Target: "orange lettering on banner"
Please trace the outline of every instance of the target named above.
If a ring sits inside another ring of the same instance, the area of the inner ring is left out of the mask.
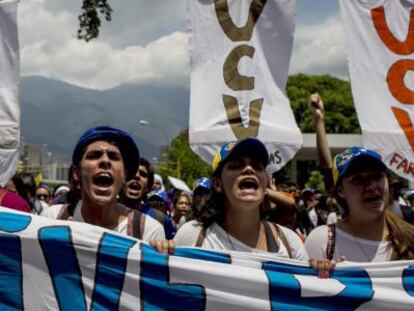
[[[399,101],[404,104],[409,104],[414,105],[414,91],[409,89],[404,82],[404,77],[408,71],[414,71],[414,60],[399,60],[392,65],[388,72],[387,77],[387,83],[390,91],[394,97]]]
[[[376,30],[380,38],[390,51],[399,55],[409,55],[414,53],[414,9],[411,10],[407,36],[403,42],[397,39],[388,27],[385,15],[385,11],[382,5],[371,10],[371,16]],[[414,105],[414,91],[408,88],[405,83],[404,78],[408,71],[414,71],[414,60],[408,59],[403,59],[395,62],[389,69],[386,80],[389,89],[394,98],[403,104]],[[396,107],[391,108],[413,151],[414,151],[414,129],[409,114],[405,111]],[[404,166],[401,161],[400,166]],[[407,167],[405,165],[405,171],[407,171]]]
[[[374,26],[379,36],[383,42],[390,50],[396,54],[401,55],[411,55],[414,51],[414,9],[411,10],[410,19],[407,36],[405,40],[401,41],[395,37],[389,28],[386,20],[384,8],[385,7],[381,6],[371,10],[371,14],[374,24]]]
[[[407,112],[401,109],[396,107],[391,108],[394,114],[408,141],[412,149],[414,150],[414,130],[413,125]]]

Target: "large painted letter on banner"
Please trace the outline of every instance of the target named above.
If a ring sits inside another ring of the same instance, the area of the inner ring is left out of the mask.
[[[353,1],[341,0],[341,7],[349,56],[349,66],[354,98],[363,135],[364,145],[368,148],[377,150],[382,156],[384,161],[392,171],[408,179],[414,180],[414,130],[412,121],[414,114],[414,1],[382,1],[378,0],[368,1],[357,0]]]
[[[287,99],[284,93],[293,38],[296,1],[268,0],[212,0],[208,1],[198,0],[192,1],[188,0],[191,36],[190,41],[191,65],[190,143],[193,150],[206,161],[211,163],[216,152],[221,144],[249,137],[256,137],[262,140],[267,147],[271,160],[268,171],[274,171],[280,168],[293,157],[302,144],[302,137]]]

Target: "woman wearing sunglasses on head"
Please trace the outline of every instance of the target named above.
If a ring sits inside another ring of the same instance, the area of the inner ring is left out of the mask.
[[[177,246],[196,246],[210,249],[231,250],[254,253],[269,252],[281,257],[288,257],[301,260],[308,260],[308,256],[300,239],[292,230],[263,220],[263,212],[267,203],[266,193],[268,178],[265,169],[269,160],[268,153],[263,143],[254,138],[247,138],[238,142],[224,144],[215,158],[213,165],[212,186],[211,193],[204,198],[196,209],[195,220],[183,225],[177,233],[174,239]]]
[[[350,261],[361,262],[375,262],[382,261],[414,259],[414,227],[400,219],[387,209],[389,197],[389,188],[387,176],[387,169],[379,154],[374,151],[356,147],[352,147],[334,157],[333,170],[334,194],[338,202],[344,211],[341,222],[335,225],[323,226],[314,229],[307,238],[305,245],[310,257],[316,259],[330,259],[339,260],[343,258]]]

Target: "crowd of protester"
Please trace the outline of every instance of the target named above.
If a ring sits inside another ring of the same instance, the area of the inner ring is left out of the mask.
[[[99,226],[149,242],[161,252],[173,252],[175,246],[187,246],[255,253],[272,252],[276,256],[309,261],[324,277],[335,262],[344,260],[366,262],[414,259],[414,191],[405,189],[403,182],[392,176],[376,152],[358,147],[351,147],[332,158],[325,133],[323,101],[318,94],[312,94],[309,105],[314,119],[320,170],[325,177],[326,190],[302,188],[291,182],[280,183],[265,172],[269,157],[265,145],[254,137],[224,144],[217,153],[212,166],[212,176],[202,176],[195,181],[191,191],[166,187],[161,176],[156,174],[149,161],[140,156],[139,150],[131,136],[122,130],[104,126],[89,129],[79,139],[74,149],[68,183],[58,185],[53,188],[41,183],[37,185],[32,175],[27,173],[14,176],[0,192],[0,205],[54,219],[77,221]]]

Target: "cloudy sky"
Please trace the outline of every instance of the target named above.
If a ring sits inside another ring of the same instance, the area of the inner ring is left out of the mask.
[[[111,23],[103,22],[100,38],[87,43],[76,39],[78,24],[77,17],[80,11],[82,0],[21,0],[18,15],[21,49],[22,75],[39,75],[61,80],[80,86],[97,89],[108,89],[123,83],[152,84],[189,87],[189,58],[187,48],[186,0],[108,0],[114,10]],[[347,77],[346,56],[337,0],[298,0],[298,10],[293,53],[289,73],[331,74],[339,77]]]

